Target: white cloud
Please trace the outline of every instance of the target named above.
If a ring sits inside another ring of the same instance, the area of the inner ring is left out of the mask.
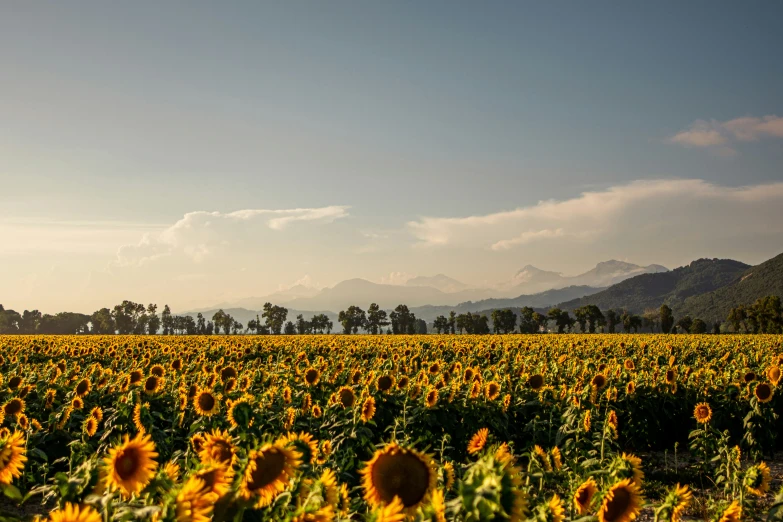
[[[717,245],[731,238],[736,246],[745,244],[753,237],[780,238],[783,245],[783,224],[780,220],[780,210],[783,206],[783,182],[744,187],[729,187],[714,185],[701,179],[638,181],[600,191],[586,192],[577,197],[561,201],[549,200],[530,206],[491,214],[461,217],[425,217],[408,223],[408,230],[419,241],[419,245],[432,247],[443,246],[484,249],[497,252],[524,248],[547,249],[566,248],[574,251],[602,247],[605,251],[602,257],[616,253],[627,257],[632,250],[647,249],[654,253],[656,248],[669,249],[677,242],[699,244],[710,242]]]
[[[228,213],[199,211],[187,213],[177,222],[157,233],[146,233],[137,244],[121,246],[118,251],[113,266],[140,266],[172,255],[179,254],[196,263],[201,262],[216,250],[227,249],[233,244],[251,244],[259,241],[261,232],[268,230],[279,233],[289,226],[296,223],[313,223],[326,224],[347,216],[349,206],[329,206],[320,208],[301,208],[285,210],[248,209]]]
[[[669,142],[687,147],[710,148],[721,154],[733,154],[735,150],[732,145],[733,142],[745,142],[756,141],[764,137],[783,138],[783,117],[769,115],[762,117],[744,117],[722,122],[715,120],[698,120],[694,122],[686,129],[669,138]]]
[[[395,271],[397,272],[392,272],[385,276],[381,276],[379,283],[383,284],[394,285],[403,285],[416,276],[405,272],[399,271]]]

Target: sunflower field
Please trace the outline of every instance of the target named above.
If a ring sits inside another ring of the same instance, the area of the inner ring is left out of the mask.
[[[629,521],[638,517],[649,520],[783,520],[783,493],[775,457],[783,445],[780,384],[783,349],[782,336],[652,335],[551,335],[283,336],[0,336],[0,489],[0,520],[39,520],[93,522],[116,520],[185,521],[230,520],[320,521],[345,520],[390,521]]]

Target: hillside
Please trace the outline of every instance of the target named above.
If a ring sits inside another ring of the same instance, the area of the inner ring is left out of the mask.
[[[673,308],[680,306],[687,298],[715,290],[731,283],[748,269],[750,265],[737,261],[725,259],[699,259],[686,266],[666,272],[639,275],[621,282],[593,295],[561,303],[559,307],[569,310],[593,303],[603,310],[612,309],[627,309],[634,313],[640,313],[649,308],[656,308],[665,303]]]
[[[725,320],[731,308],[741,305],[748,305],[754,303],[757,299],[770,295],[777,295],[783,298],[783,253],[769,260],[748,269],[729,284],[717,290],[688,298],[679,306],[675,308],[675,313],[679,316],[688,315],[708,321]]]

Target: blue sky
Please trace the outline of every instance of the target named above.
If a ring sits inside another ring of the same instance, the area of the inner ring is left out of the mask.
[[[775,253],[770,241],[782,238],[780,224],[752,221],[770,216],[751,203],[742,219],[762,230],[764,237],[697,246],[692,239],[661,252],[607,238],[599,231],[577,247],[567,228],[526,222],[500,225],[510,233],[485,246],[464,238],[495,237],[495,231],[451,230],[447,244],[420,230],[428,219],[457,220],[535,207],[540,200],[578,201],[582,193],[607,193],[633,183],[697,180],[718,190],[773,185],[783,181],[783,68],[781,64],[783,4],[772,2],[589,2],[443,2],[304,2],[267,5],[258,2],[74,3],[18,3],[3,7],[0,19],[0,183],[0,227],[10,239],[0,253],[16,274],[0,285],[12,289],[7,301],[65,306],[76,291],[87,308],[128,290],[117,282],[133,279],[117,272],[118,250],[170,229],[193,213],[256,210],[331,209],[286,228],[285,237],[253,236],[274,247],[278,262],[252,263],[262,253],[230,241],[219,264],[176,269],[202,277],[204,287],[167,287],[173,273],[146,260],[144,279],[156,282],[157,299],[188,304],[224,297],[208,291],[221,269],[251,272],[227,293],[264,292],[307,276],[325,286],[352,275],[378,280],[390,273],[425,274],[443,271],[477,284],[509,275],[529,262],[572,273],[613,256],[640,263],[681,264],[701,255],[740,257],[755,263]],[[80,284],[55,301],[45,290],[61,271]],[[198,249],[177,239],[162,243],[190,253]],[[317,257],[319,268],[291,265],[303,257]],[[647,232],[664,238],[672,233],[661,226]],[[517,236],[550,239],[513,243]],[[498,240],[518,247],[492,250]],[[295,241],[319,246],[306,252]],[[273,229],[260,217],[264,235]]]

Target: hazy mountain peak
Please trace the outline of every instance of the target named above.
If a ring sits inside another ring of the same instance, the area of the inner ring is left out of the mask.
[[[409,279],[405,284],[406,286],[421,287],[426,286],[435,288],[443,292],[452,293],[467,289],[470,286],[444,274],[440,273],[433,276],[419,276]]]

